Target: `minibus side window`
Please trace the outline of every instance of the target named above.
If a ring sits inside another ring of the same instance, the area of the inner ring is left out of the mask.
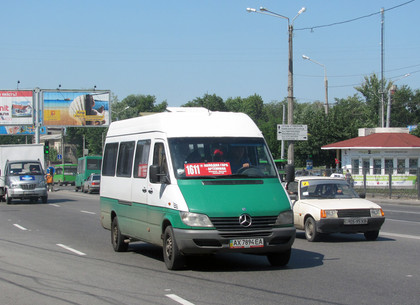
[[[162,177],[169,177],[167,159],[164,146],[163,143],[155,143],[153,157],[153,165],[155,165],[159,166],[160,170],[159,175],[160,173],[160,183],[162,183]]]
[[[129,141],[131,142],[121,142],[119,151],[118,155],[117,170],[117,176],[122,177],[131,177],[132,168],[134,151],[134,147],[135,143],[134,141]]]
[[[113,176],[115,175],[116,163],[118,148],[118,143],[107,143],[105,147],[103,161],[102,175],[105,176]]]
[[[146,178],[147,176],[147,171],[148,163],[150,148],[150,140],[138,140],[137,145],[134,164],[134,168],[133,177],[136,178]]]

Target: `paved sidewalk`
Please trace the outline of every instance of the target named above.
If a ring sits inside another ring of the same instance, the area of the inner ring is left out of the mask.
[[[381,203],[396,204],[411,205],[420,206],[420,200],[412,198],[392,198],[376,196],[367,196],[366,199],[379,204]]]

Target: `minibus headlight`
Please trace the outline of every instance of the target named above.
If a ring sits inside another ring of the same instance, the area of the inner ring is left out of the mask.
[[[20,185],[16,183],[12,183],[10,186],[10,188],[18,188],[19,186]]]
[[[184,223],[188,226],[197,227],[213,227],[213,226],[208,216],[203,214],[194,213],[186,212],[181,212],[181,218]]]
[[[371,217],[383,217],[384,215],[384,213],[382,209],[371,209],[370,211]]]
[[[46,186],[45,181],[40,181],[39,183],[39,187],[45,187]]]
[[[288,211],[283,212],[279,214],[276,221],[276,225],[288,225],[293,224],[293,212],[292,210],[288,210]]]

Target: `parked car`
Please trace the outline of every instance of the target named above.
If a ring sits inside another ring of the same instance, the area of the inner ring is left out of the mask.
[[[370,201],[360,197],[344,179],[340,178],[322,177],[307,176],[305,177],[296,177],[294,182],[288,182],[287,187],[293,206],[294,218],[294,222],[296,229],[304,230],[307,241],[317,241],[322,234],[335,233],[363,233],[366,239],[372,241],[377,239],[381,227],[385,220],[384,212],[380,206]]]
[[[89,193],[95,192],[99,193],[100,189],[100,174],[91,174],[85,181],[83,185],[82,186],[82,191],[86,193],[86,192]]]

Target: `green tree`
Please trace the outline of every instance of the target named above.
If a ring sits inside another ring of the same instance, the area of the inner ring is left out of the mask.
[[[210,95],[206,93],[203,97],[198,97],[192,101],[190,101],[183,105],[185,107],[203,107],[209,110],[214,111],[226,111],[227,109],[225,104],[222,98],[214,94]]]

